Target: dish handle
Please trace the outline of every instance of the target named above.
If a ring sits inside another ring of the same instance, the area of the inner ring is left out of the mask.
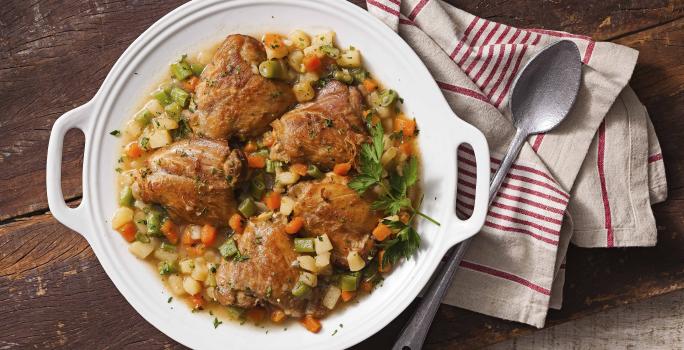
[[[77,232],[87,239],[87,233],[90,229],[89,216],[86,212],[88,197],[86,194],[87,186],[83,176],[83,195],[80,204],[75,208],[71,208],[66,205],[62,190],[61,181],[61,170],[63,145],[65,134],[72,129],[79,129],[85,134],[86,150],[89,137],[90,118],[92,111],[93,101],[89,102],[67,112],[57,119],[54,124],[50,136],[48,148],[46,171],[46,178],[47,196],[49,208],[53,216],[64,225]],[[85,163],[83,169],[85,172]]]
[[[460,136],[452,139],[452,145],[454,165],[449,168],[447,182],[448,180],[447,194],[451,197],[449,201],[454,208],[449,213],[445,225],[444,231],[447,235],[447,245],[443,247],[445,254],[448,249],[479,232],[484,224],[488,209],[489,197],[490,165],[490,159],[488,143],[482,132],[475,127],[459,119],[453,118],[457,120],[457,128],[463,131]],[[457,194],[457,174],[458,163],[456,154],[458,147],[463,144],[467,144],[471,146],[474,152],[476,163],[476,182],[474,205],[473,211],[470,217],[465,220],[460,219],[456,214],[455,210]]]

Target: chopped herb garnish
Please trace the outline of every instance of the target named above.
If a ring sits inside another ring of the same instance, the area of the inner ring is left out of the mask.
[[[122,133],[118,130],[114,130],[110,132],[110,135],[112,135],[116,137],[119,137],[121,134]]]
[[[215,329],[220,325],[224,322],[217,320],[219,319],[215,317],[213,323]]]
[[[148,149],[149,145],[149,138],[147,137],[142,137],[140,141],[140,146],[144,149]]]
[[[333,123],[332,119],[326,119],[328,118],[324,119],[324,123],[326,127],[333,127]]]
[[[171,303],[173,299],[172,295],[171,298],[170,296],[167,300],[167,303]]]

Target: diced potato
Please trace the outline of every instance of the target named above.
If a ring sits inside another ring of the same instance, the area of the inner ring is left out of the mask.
[[[262,38],[262,42],[266,51],[267,57],[269,59],[279,59],[287,56],[289,52],[287,47],[283,41],[283,37],[281,35],[272,33],[266,33]]]
[[[195,265],[191,275],[192,278],[198,281],[205,281],[209,272],[208,267],[206,261],[202,258],[196,258],[195,261]]]
[[[157,128],[166,130],[170,130],[177,129],[179,126],[177,121],[168,117],[164,116],[159,116],[161,117],[156,118],[153,123]]]
[[[132,221],[134,216],[133,210],[127,207],[119,207],[115,212],[112,219],[112,226],[114,229],[118,229],[127,223]]]
[[[148,233],[147,232],[147,226],[144,222],[146,215],[143,211],[139,210],[135,211],[134,219],[133,219],[138,231],[144,234]]]
[[[311,273],[307,272],[302,272],[299,277],[299,281],[311,287],[316,287],[317,285],[317,276]]]
[[[294,47],[296,47],[300,49],[303,49],[311,45],[311,40],[308,34],[301,30],[295,30],[290,33],[288,37]]]
[[[347,261],[351,272],[362,270],[365,266],[365,262],[363,258],[355,251],[350,251],[347,257]]]
[[[204,289],[204,291],[203,295],[204,299],[211,301],[215,301],[216,300],[215,291],[215,286],[211,286],[209,287]]]
[[[324,234],[319,236],[314,240],[316,253],[319,254],[326,253],[332,250],[333,248],[332,244],[327,234]]]
[[[290,185],[294,184],[298,181],[300,176],[293,172],[286,171],[279,173],[276,177],[276,181],[282,184],[286,185]]]
[[[335,34],[335,32],[331,31],[327,31],[329,32],[325,32],[314,35],[313,38],[311,45],[315,47],[319,47],[325,45],[333,45]]]
[[[289,53],[288,58],[288,63],[293,70],[300,73],[304,73],[306,70],[303,64],[302,65],[302,60],[304,56],[303,52],[300,50],[296,50]]]
[[[320,270],[330,265],[330,258],[331,254],[328,252],[324,253],[321,253],[316,255],[315,260],[315,264],[317,269]]]
[[[152,99],[147,102],[143,108],[144,109],[146,109],[156,116],[161,114],[164,110],[164,107],[159,103],[157,99]]]
[[[304,102],[312,100],[315,96],[315,92],[311,84],[307,83],[296,83],[293,87],[293,91],[296,98],[298,102]]]
[[[142,128],[140,124],[134,119],[132,119],[127,122],[125,127],[124,130],[124,137],[128,140],[137,138],[141,135],[142,131]]]
[[[190,259],[186,259],[179,262],[180,271],[184,274],[191,274],[194,269],[195,265],[194,260]]]
[[[179,296],[180,296],[186,293],[184,288],[183,287],[183,278],[179,276],[174,274],[169,276],[167,282],[168,280],[168,284],[169,288],[174,295]]]
[[[202,288],[201,283],[189,276],[187,276],[183,278],[182,286],[185,291],[186,292],[191,295],[195,295],[201,292]]]
[[[193,240],[200,240],[201,236],[201,226],[197,225],[188,225],[185,229],[190,231],[190,235]]]
[[[341,289],[336,286],[332,285],[330,285],[322,301],[322,304],[327,308],[331,310],[335,308],[337,302],[341,295]]]
[[[213,249],[208,249],[204,254],[203,256],[205,260],[209,263],[214,264],[219,264],[221,260],[221,258],[219,254]]]
[[[216,279],[215,274],[211,273],[208,273],[206,278],[204,281],[204,286],[214,287],[218,284],[216,284]]]
[[[258,222],[261,222],[269,220],[273,215],[273,212],[269,211],[265,211],[257,216],[255,220]]]
[[[393,122],[393,118],[384,118],[380,120],[383,126],[384,130],[393,130],[393,127],[394,123]]]
[[[149,243],[144,243],[139,241],[135,241],[128,246],[128,250],[139,259],[144,259],[151,254],[154,250],[154,245]]]
[[[281,214],[287,216],[291,214],[293,210],[295,203],[295,202],[292,198],[287,196],[283,196],[281,199],[280,209],[279,209]]]
[[[342,67],[349,68],[354,68],[361,67],[361,55],[359,50],[354,49],[350,49],[342,52],[341,56],[337,60],[338,65]]]
[[[377,106],[375,109],[377,113],[380,118],[385,119],[393,117],[395,114],[394,109],[389,106]]]
[[[302,50],[305,56],[310,56],[314,55],[320,57],[318,58],[322,58],[326,54],[321,51],[320,51],[318,46],[310,46],[308,47],[307,47]]]
[[[390,147],[390,148],[386,150],[383,154],[381,158],[381,163],[384,167],[385,166],[391,162],[397,154],[398,150],[397,147]]]
[[[320,79],[319,75],[313,72],[307,72],[305,73],[300,75],[299,82],[300,83],[308,83],[310,84],[319,80]]]
[[[297,261],[299,262],[299,266],[303,269],[312,272],[317,272],[316,264],[315,263],[315,259],[311,256],[304,255],[302,256],[297,257]]]
[[[167,130],[163,130],[159,129],[160,130],[155,130],[150,134],[149,139],[149,144],[150,148],[154,149],[162,147],[167,145],[172,142],[172,138],[170,134]]]
[[[175,262],[178,258],[178,254],[174,252],[170,252],[160,248],[159,248],[154,251],[154,257],[159,260],[162,261]]]

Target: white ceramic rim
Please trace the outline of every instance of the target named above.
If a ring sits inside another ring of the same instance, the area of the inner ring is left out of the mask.
[[[172,338],[189,347],[212,347],[208,343],[200,342],[193,335],[175,332],[167,323],[167,314],[158,312],[146,303],[150,295],[141,294],[116,267],[116,261],[95,233],[112,231],[105,223],[109,214],[102,211],[100,199],[89,189],[99,187],[97,162],[91,158],[92,154],[98,154],[104,137],[109,133],[105,125],[114,100],[118,97],[123,83],[123,77],[130,76],[132,68],[144,61],[147,53],[155,48],[155,44],[172,35],[188,21],[201,20],[203,13],[219,10],[224,11],[243,6],[277,4],[282,5],[283,1],[269,0],[237,0],[233,1],[208,0],[189,2],[168,14],[154,24],[134,41],[118,60],[108,75],[99,91],[89,103],[68,112],[55,123],[50,139],[47,169],[48,201],[51,210],[57,219],[86,237],[103,267],[121,293],[140,315],[157,328]],[[474,213],[468,221],[457,220],[453,206],[445,206],[428,213],[437,217],[451,217],[436,232],[459,232],[454,235],[443,234],[433,243],[438,248],[430,250],[430,256],[422,255],[412,270],[413,278],[405,280],[404,289],[395,293],[392,298],[371,312],[367,312],[364,327],[357,327],[336,338],[320,337],[320,341],[309,342],[305,348],[296,343],[298,349],[315,348],[347,348],[367,338],[381,329],[402,312],[415,298],[426,283],[446,250],[455,244],[475,234],[483,225],[486,211],[489,164],[488,147],[483,135],[475,128],[454,116],[445,129],[456,128],[466,131],[461,136],[449,141],[449,146],[454,152],[442,169],[432,168],[427,170],[441,172],[446,179],[453,179],[440,187],[454,203],[456,178],[455,149],[460,143],[469,143],[475,151],[478,165],[476,199]],[[423,76],[421,82],[435,97],[434,113],[449,115],[454,115],[427,69],[418,57],[404,41],[381,22],[358,7],[345,1],[328,0],[324,1],[293,0],[288,3],[294,8],[301,6],[327,12],[335,12],[367,27],[369,36],[377,36],[381,40],[386,40],[395,53],[392,57],[413,68],[413,75]],[[83,197],[81,205],[75,209],[70,209],[64,204],[60,181],[61,150],[64,134],[71,128],[82,129],[86,137],[83,168]],[[426,143],[438,141],[419,138],[421,149]],[[448,139],[448,132],[434,130],[439,135]]]

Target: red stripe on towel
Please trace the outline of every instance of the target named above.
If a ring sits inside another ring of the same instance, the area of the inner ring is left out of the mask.
[[[663,159],[661,152],[656,154],[652,155],[648,157],[648,163],[651,163],[656,162]]]
[[[614,240],[610,205],[608,197],[605,175],[605,165],[604,161],[605,153],[605,140],[606,136],[605,121],[600,124],[599,129],[597,167],[600,181],[601,193],[604,209],[604,226],[607,231],[607,247],[614,247]]]
[[[450,58],[453,59],[457,55],[464,43],[467,39],[470,33],[480,18],[479,17],[475,17],[468,26],[463,34],[463,37],[459,40],[457,45],[454,49],[450,55]]]
[[[487,98],[479,92],[469,89],[453,85],[439,81],[436,81],[440,88],[446,90],[460,94],[480,100],[485,102],[489,102]]]
[[[384,11],[393,15],[398,16],[400,15],[399,11],[396,10],[389,7],[374,0],[367,0],[367,3],[376,7]]]
[[[538,134],[535,138],[535,140],[532,146],[533,150],[536,152],[537,152],[541,145],[545,134]]]
[[[420,0],[419,2],[410,13],[408,16],[409,19],[413,21],[424,7],[427,4],[428,0]]]
[[[522,285],[542,294],[549,296],[551,291],[538,285],[519,276],[503,271],[482,265],[474,263],[469,261],[463,260],[460,264],[460,266],[465,268],[487,274],[508,280]]]

